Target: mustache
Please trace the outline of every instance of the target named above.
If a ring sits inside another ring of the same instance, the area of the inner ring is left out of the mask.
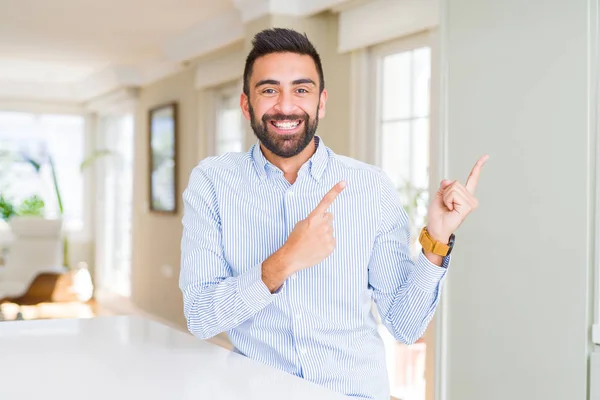
[[[264,114],[262,118],[261,118],[264,123],[267,123],[268,121],[297,120],[308,120],[308,114],[304,113],[305,114],[292,114],[288,115],[280,114]]]

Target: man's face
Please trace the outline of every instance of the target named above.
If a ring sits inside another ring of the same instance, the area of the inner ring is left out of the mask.
[[[241,97],[241,106],[246,119],[250,120],[253,131],[264,146],[277,156],[287,158],[297,155],[311,142],[315,134],[319,118],[324,118],[327,95],[325,90],[319,95],[319,79],[317,70],[314,62],[310,56],[300,55],[293,53],[273,53],[256,59],[252,74],[249,80],[249,98],[243,93]]]

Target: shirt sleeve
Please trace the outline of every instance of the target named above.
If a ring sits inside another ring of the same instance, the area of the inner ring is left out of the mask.
[[[409,242],[409,218],[402,206],[393,184],[385,174],[381,172],[380,209],[380,222],[369,267],[369,284],[382,321],[397,340],[407,344],[413,343],[422,336],[434,314],[439,298],[441,286],[449,265],[450,257],[444,258],[442,267],[432,264],[421,251],[416,261],[412,259]]]
[[[242,274],[234,276],[231,268],[226,261],[223,251],[217,196],[213,184],[200,165],[193,170],[188,185],[183,194],[184,213],[182,221],[183,229],[181,244],[181,259],[179,285],[183,295],[184,313],[189,331],[196,336],[203,339],[212,337],[222,332],[228,331],[252,317],[268,305],[281,291],[281,287],[275,294],[271,293],[262,280],[262,264],[251,266]]]

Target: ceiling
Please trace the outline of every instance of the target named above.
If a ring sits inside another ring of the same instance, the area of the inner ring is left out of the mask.
[[[2,12],[0,16],[0,80],[35,82],[77,82],[110,65],[126,65],[137,66],[161,60],[163,52],[161,46],[167,41],[198,23],[234,9],[231,0],[56,0],[49,1],[31,0],[2,0]]]
[[[0,100],[50,100],[76,102],[86,100],[123,84],[140,84],[153,78],[157,79],[176,69],[186,54],[168,51],[174,46],[176,50],[189,42],[190,31],[198,36],[197,28],[225,16],[235,16],[239,14],[231,0],[54,0],[2,0],[0,19]]]
[[[272,13],[295,15],[309,15],[349,1],[347,0],[82,0],[1,0],[0,27],[0,101],[25,100],[57,101],[78,103],[86,101],[119,87],[148,84],[178,70],[182,62],[243,39],[244,23],[261,15]]]

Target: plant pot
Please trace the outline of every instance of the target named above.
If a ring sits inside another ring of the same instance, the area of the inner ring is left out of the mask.
[[[42,217],[24,216],[12,217],[9,223],[12,238],[9,249],[10,257],[18,257],[18,264],[29,265],[39,265],[48,268],[62,269],[63,263],[62,240],[62,229],[63,223],[61,219],[46,219]]]
[[[12,235],[21,237],[34,238],[49,238],[56,237],[60,238],[62,233],[62,227],[63,223],[61,219],[47,219],[43,217],[31,216],[14,216],[9,221],[9,225],[11,229]]]

